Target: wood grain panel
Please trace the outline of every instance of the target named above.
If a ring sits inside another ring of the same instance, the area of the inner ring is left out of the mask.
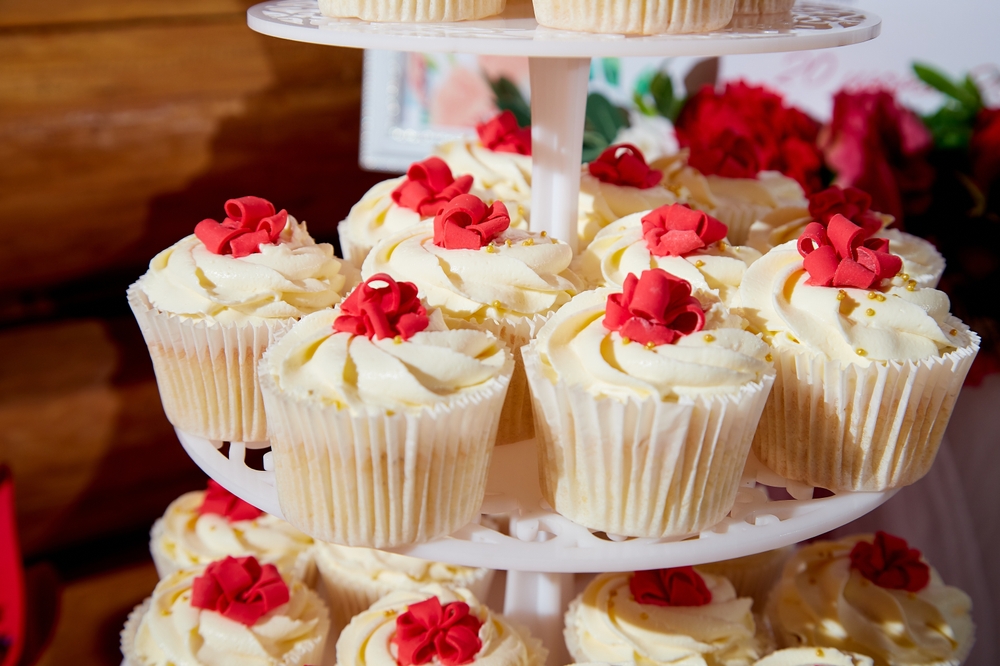
[[[170,17],[194,17],[227,13],[243,13],[248,6],[256,3],[252,0],[90,0],[83,2],[76,0],[48,0],[42,3],[35,0],[4,0],[0,5],[0,28],[15,28],[65,26],[70,24],[148,19],[162,19]]]

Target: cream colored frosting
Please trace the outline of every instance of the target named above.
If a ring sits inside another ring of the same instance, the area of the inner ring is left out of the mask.
[[[580,288],[579,279],[569,268],[574,254],[568,245],[540,234],[514,229],[503,232],[492,245],[478,250],[450,249],[439,247],[433,243],[433,222],[426,222],[383,240],[373,249],[363,265],[362,274],[366,279],[374,274],[387,273],[396,279],[414,282],[429,306],[441,309],[446,316],[462,320],[507,319],[513,320],[547,314],[569,300]]]
[[[501,616],[496,615],[464,589],[451,590],[438,585],[430,585],[418,590],[401,590],[388,595],[376,603],[368,610],[356,616],[342,633],[337,643],[337,662],[339,666],[398,666],[391,641],[395,633],[396,618],[405,612],[410,605],[437,596],[442,605],[461,600],[470,606],[470,613],[484,622],[479,632],[482,647],[471,663],[477,666],[543,666],[547,653],[540,643],[522,630],[511,625]],[[435,658],[430,664],[439,666],[440,662]]]
[[[336,304],[356,279],[356,271],[334,257],[332,244],[314,242],[304,225],[290,216],[277,244],[262,244],[258,253],[239,258],[211,253],[194,235],[187,236],[155,256],[150,263],[148,272],[140,279],[139,285],[153,306],[162,311],[186,317],[225,323],[237,323],[254,320],[295,318]]]
[[[435,148],[435,154],[447,163],[453,174],[472,174],[475,188],[489,191],[494,198],[507,202],[519,202],[523,205],[530,203],[531,193],[532,163],[531,157],[514,153],[493,151],[483,146],[478,139],[451,141]]]
[[[434,583],[450,586],[465,587],[485,575],[486,570],[426,560],[369,548],[347,547],[319,542],[315,547],[315,557],[327,567],[335,569],[343,575],[375,582],[385,589],[416,589]]]
[[[237,557],[252,555],[262,563],[275,564],[284,575],[290,574],[299,555],[312,545],[313,540],[284,521],[265,513],[251,520],[231,521],[224,516],[211,513],[199,515],[198,511],[205,497],[205,490],[185,493],[170,504],[161,520],[162,529],[154,528],[152,548],[178,569],[202,566],[229,555]]]
[[[876,586],[850,566],[850,551],[859,540],[872,540],[871,535],[857,535],[837,541],[816,542],[803,548],[787,563],[782,577],[769,598],[768,614],[780,644],[787,646],[826,646],[871,656],[878,666],[929,665],[959,665],[971,648],[974,630],[971,618],[971,600],[962,590],[944,584],[932,568],[929,585],[915,593]]]
[[[141,663],[135,666],[303,666],[320,658],[329,626],[328,612],[318,596],[299,582],[289,584],[289,601],[265,614],[251,627],[229,619],[214,611],[192,607],[190,603],[194,578],[203,572],[197,569],[178,572],[161,581],[154,590],[148,610],[139,624],[134,646]]]
[[[853,653],[847,653],[831,648],[805,647],[803,648],[788,648],[777,651],[756,662],[753,666],[873,666],[873,660],[869,657]]]
[[[378,339],[335,332],[332,325],[340,313],[339,308],[313,314],[301,320],[280,340],[269,349],[264,362],[281,391],[297,400],[360,410],[370,406],[393,410],[418,410],[448,401],[460,394],[478,390],[509,370],[510,355],[492,334],[474,330],[448,330],[439,314],[432,312],[428,328],[399,343],[391,338]]]
[[[772,344],[786,346],[824,355],[833,360],[864,365],[877,361],[907,361],[939,356],[970,344],[970,337],[964,327],[955,328],[947,295],[932,288],[912,288],[897,275],[889,287],[878,290],[810,286],[795,241],[791,241],[767,253],[747,270],[740,288],[741,313],[751,324],[751,328],[770,338]]]
[[[746,384],[761,380],[771,367],[766,358],[769,347],[757,336],[741,329],[742,320],[730,313],[719,302],[709,305],[703,330],[681,338],[674,343],[648,348],[641,344],[625,341],[619,333],[610,331],[603,326],[607,296],[617,290],[604,288],[581,294],[557,312],[539,331],[535,343],[544,370],[549,378],[580,386],[594,394],[623,400],[656,396],[664,400],[675,400],[681,396],[734,393]]]
[[[687,666],[748,666],[760,656],[755,636],[756,628],[749,598],[738,598],[731,584],[723,577],[705,573],[701,574],[712,596],[711,602],[703,606],[676,607],[641,604],[635,601],[629,589],[630,573],[602,573],[590,583],[580,597],[572,602],[566,615],[567,643],[576,660],[639,665],[675,664]]]
[[[578,212],[578,230],[581,249],[586,247],[602,228],[628,215],[657,208],[664,205],[678,202],[676,196],[660,185],[645,189],[606,183],[591,175],[586,166],[581,170]]]
[[[623,218],[601,230],[574,264],[574,270],[591,285],[621,287],[629,273],[638,274],[651,268],[660,268],[691,283],[692,289],[713,294],[728,305],[737,291],[747,266],[760,257],[760,253],[748,247],[731,245],[725,242],[718,242],[683,257],[657,256],[651,253],[643,236],[642,219],[649,211],[644,211]]]

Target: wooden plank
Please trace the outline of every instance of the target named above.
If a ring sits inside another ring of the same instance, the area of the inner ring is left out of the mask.
[[[255,2],[251,0],[89,0],[83,3],[76,0],[48,0],[42,3],[35,0],[5,0],[0,5],[0,28],[20,28],[44,26],[66,26],[70,24],[133,20],[172,17],[194,17],[227,13],[242,13]]]

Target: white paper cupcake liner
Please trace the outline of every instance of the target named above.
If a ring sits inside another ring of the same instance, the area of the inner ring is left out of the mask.
[[[736,203],[724,202],[712,211],[712,215],[728,226],[727,238],[732,245],[744,245],[748,241],[750,229],[754,222],[760,219],[773,209],[763,205],[747,203]]]
[[[149,597],[131,611],[128,616],[125,624],[120,634],[120,646],[121,652],[125,661],[122,666],[147,666],[139,658],[135,648],[136,636],[141,622],[151,604],[151,597]]]
[[[756,613],[762,612],[769,592],[781,575],[785,563],[794,551],[794,545],[739,558],[698,565],[695,567],[709,573],[724,576],[733,584],[738,597],[749,597],[754,600],[753,608]]]
[[[357,243],[350,237],[349,226],[346,219],[339,223],[337,228],[341,251],[344,261],[360,271],[365,259],[371,251],[372,247]]]
[[[605,0],[533,0],[536,21],[541,25],[550,28],[602,33],[645,34],[706,32],[724,27],[732,19],[735,0],[616,0],[612,2]]]
[[[479,19],[501,13],[505,6],[505,0],[319,0],[320,11],[325,15],[336,18],[341,17],[355,17],[365,21],[382,22],[446,22]]]
[[[979,349],[980,338],[959,320],[951,318],[945,323],[969,335],[969,345],[943,356],[916,361],[873,363],[868,366],[846,364],[779,346],[772,351],[777,378],[754,439],[753,449],[759,460],[773,471],[789,479],[832,490],[878,491],[910,485],[924,476],[931,468],[960,389]]]
[[[127,289],[128,300],[146,341],[153,364],[163,408],[171,424],[185,432],[212,440],[252,442],[267,440],[267,427],[256,369],[258,362],[269,343],[284,334],[294,323],[293,319],[269,320],[258,323],[222,324],[184,318],[159,311],[151,305],[136,282]]]
[[[610,398],[598,398],[581,387],[547,379],[532,344],[523,349],[539,434],[539,472],[543,497],[559,513],[588,528],[618,535],[649,537],[683,536],[696,533],[722,520],[733,506],[756,426],[774,378],[770,373],[760,381],[741,387],[736,393],[683,399],[675,403],[653,398],[623,402]]]
[[[794,4],[794,0],[736,0],[734,11],[734,15],[752,15],[771,14],[789,12]]]
[[[417,412],[390,413],[374,408],[358,413],[336,407],[297,402],[280,392],[263,361],[261,379],[268,415],[279,502],[286,521],[318,540],[344,545],[383,548],[422,542],[454,532],[475,518],[484,496],[486,477],[500,414],[514,362],[508,361],[502,374],[479,388]]]

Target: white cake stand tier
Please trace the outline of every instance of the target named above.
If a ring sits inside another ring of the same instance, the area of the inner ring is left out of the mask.
[[[734,19],[734,23],[722,30],[705,34],[632,37],[551,30],[536,24],[530,1],[509,0],[506,12],[487,20],[432,24],[372,23],[351,19],[331,19],[320,14],[316,0],[281,0],[255,5],[248,10],[248,25],[255,31],[278,38],[335,46],[408,51],[457,52],[490,55],[529,56],[530,67],[533,155],[531,229],[546,232],[575,246],[578,194],[584,118],[591,57],[666,56],[709,56],[819,49],[854,44],[876,38],[882,22],[878,16],[851,7],[799,4],[788,15]]]

